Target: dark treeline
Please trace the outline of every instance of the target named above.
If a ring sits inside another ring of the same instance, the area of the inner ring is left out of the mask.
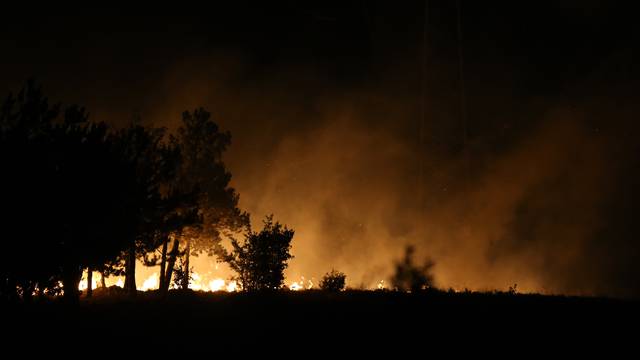
[[[102,122],[91,121],[85,109],[76,105],[63,108],[58,104],[50,104],[37,85],[31,81],[15,96],[9,95],[0,108],[1,226],[3,230],[0,254],[0,294],[4,299],[21,298],[28,302],[34,295],[43,296],[64,292],[64,297],[73,303],[79,299],[78,287],[84,270],[88,270],[89,282],[94,271],[107,275],[125,275],[125,290],[132,295],[136,293],[135,268],[136,260],[143,260],[145,265],[161,267],[160,291],[167,292],[178,257],[187,275],[183,287],[188,287],[190,255],[206,252],[214,253],[223,235],[240,231],[249,226],[249,215],[238,208],[238,195],[229,184],[231,177],[220,157],[230,144],[230,134],[220,130],[204,109],[183,113],[181,125],[175,134],[168,134],[166,129],[142,126],[138,120],[118,130]]]
[[[251,230],[249,214],[238,208],[239,195],[229,184],[232,177],[221,158],[231,141],[231,133],[221,131],[206,110],[184,111],[180,125],[173,134],[162,128],[143,126],[138,118],[123,128],[115,128],[104,122],[91,121],[84,108],[74,105],[64,108],[59,104],[50,104],[39,86],[31,81],[16,96],[8,95],[0,110],[0,187],[1,195],[0,226],[3,230],[0,245],[0,299],[32,301],[33,296],[45,297],[63,294],[67,302],[76,303],[80,298],[79,285],[83,272],[88,272],[86,297],[92,297],[92,274],[99,271],[105,288],[104,276],[124,276],[124,291],[131,296],[136,295],[136,262],[160,267],[159,294],[166,295],[172,282],[178,289],[188,289],[191,278],[190,257],[205,254],[226,262],[237,275],[235,279],[243,291],[277,290],[284,287],[284,272],[292,256],[290,252],[294,231],[267,216],[261,231]],[[393,289],[410,292],[433,289],[432,261],[420,266],[412,263],[413,247],[408,247],[405,259],[397,264],[391,283]],[[333,270],[323,277],[319,287],[326,291],[343,291],[346,285],[346,274]],[[223,238],[231,239],[231,249],[227,250],[220,244]],[[243,242],[234,238],[238,233],[245,233]]]

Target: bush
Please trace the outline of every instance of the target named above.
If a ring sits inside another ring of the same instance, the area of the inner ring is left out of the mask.
[[[414,263],[413,256],[415,252],[415,248],[412,246],[407,246],[405,250],[405,256],[403,260],[396,263],[395,268],[395,273],[391,280],[392,287],[399,291],[410,292],[414,292],[428,289],[433,287],[433,280],[432,269],[434,265],[434,261],[428,260],[421,266]]]
[[[337,292],[345,290],[346,280],[346,276],[344,273],[334,270],[330,272],[325,274],[322,279],[319,285],[322,290],[329,291]]]
[[[274,221],[272,215],[265,218],[263,231],[254,232],[249,229],[245,237],[245,241],[241,243],[232,238],[233,250],[229,253],[222,249],[222,258],[238,275],[237,279],[244,291],[275,290],[282,288],[284,281],[284,271],[288,266],[287,262],[292,258],[290,254],[291,242],[294,235],[294,231]]]

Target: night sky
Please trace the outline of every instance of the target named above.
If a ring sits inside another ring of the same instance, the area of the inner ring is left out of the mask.
[[[640,296],[640,248],[636,223],[640,183],[637,112],[639,25],[629,2],[603,1],[461,1],[462,40],[459,36],[456,1],[430,0],[425,40],[425,1],[329,1],[209,2],[206,7],[179,3],[149,7],[26,7],[6,9],[0,22],[0,91],[17,92],[29,77],[37,79],[51,100],[85,105],[94,119],[122,126],[138,115],[144,123],[175,128],[183,111],[203,105],[234,138],[226,158],[243,206],[256,222],[269,212],[296,230],[290,276],[318,277],[334,266],[346,272],[354,285],[370,286],[386,276],[406,243],[416,244],[421,255],[434,258],[436,283],[445,288],[503,289],[516,283],[524,290],[556,293]],[[418,136],[424,110],[424,140]],[[421,160],[425,176],[418,175]]]

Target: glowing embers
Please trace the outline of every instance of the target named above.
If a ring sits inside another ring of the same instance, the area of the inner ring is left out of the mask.
[[[224,291],[229,292],[233,292],[237,290],[237,286],[236,281],[232,280],[225,280],[221,278],[216,278],[209,280],[202,276],[196,272],[192,272],[191,279],[189,286],[190,289],[197,291],[211,292]]]
[[[289,289],[294,291],[298,291],[305,288],[301,285],[297,282],[293,282],[289,287]]]
[[[213,292],[219,291],[234,292],[239,290],[236,281],[232,280],[225,280],[221,278],[207,279],[196,272],[191,273],[191,280],[189,284],[189,288],[196,291]],[[136,288],[140,291],[146,291],[157,290],[159,287],[159,274],[154,272],[141,282],[136,282],[139,284]],[[105,283],[107,287],[114,286],[124,288],[124,277],[116,276],[118,277],[105,277]],[[101,283],[101,274],[96,272],[92,278],[92,289],[99,288]],[[81,292],[87,290],[87,273],[85,270],[78,287]],[[170,289],[176,289],[175,285],[171,284]]]
[[[298,281],[292,282],[288,287],[289,289],[293,291],[306,290],[312,289],[314,285],[314,283],[311,279],[305,280],[305,276],[301,276],[300,280]]]
[[[189,289],[196,291],[209,292],[235,292],[241,290],[239,284],[234,280],[226,280],[222,278],[213,278],[209,276],[200,274],[192,271],[189,285]],[[137,289],[140,291],[151,291],[159,289],[159,276],[156,271],[141,281],[137,281],[138,284]],[[306,279],[303,275],[296,281],[291,281],[284,288],[293,291],[312,290],[315,285],[313,279]],[[118,276],[106,277],[104,282],[107,287],[116,286],[124,289],[124,277]],[[101,274],[95,271],[92,278],[92,289],[100,288],[102,283]],[[369,290],[375,289],[380,290],[390,290],[385,280],[381,280],[372,287],[366,288]],[[78,288],[81,291],[87,291],[87,273],[85,270]],[[177,289],[176,285],[172,283],[169,289]],[[462,292],[457,289],[449,291]]]
[[[107,287],[113,286],[124,287],[124,278],[120,277],[105,277],[104,282]],[[102,277],[101,273],[97,271],[93,273],[91,284],[93,289],[100,287],[102,282]],[[84,271],[81,278],[78,288],[81,292],[87,290],[87,278],[88,274],[87,271]]]

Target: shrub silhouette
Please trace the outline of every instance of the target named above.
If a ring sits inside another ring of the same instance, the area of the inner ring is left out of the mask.
[[[404,259],[395,264],[395,273],[391,279],[392,288],[393,288],[399,291],[414,292],[428,289],[433,287],[433,278],[431,271],[435,263],[429,259],[421,266],[414,264],[413,257],[416,249],[412,246],[406,246]]]
[[[290,251],[294,231],[273,220],[273,216],[269,215],[264,221],[264,228],[259,232],[253,232],[249,227],[245,237],[245,241],[241,244],[236,239],[232,239],[233,250],[228,254],[222,247],[220,250],[222,258],[238,275],[237,279],[240,283],[242,289],[248,291],[281,289],[284,282],[284,270],[286,269],[288,260],[292,258]]]
[[[337,292],[345,290],[346,279],[346,275],[344,273],[334,270],[331,271],[325,274],[322,279],[319,285],[322,290],[329,291]]]

